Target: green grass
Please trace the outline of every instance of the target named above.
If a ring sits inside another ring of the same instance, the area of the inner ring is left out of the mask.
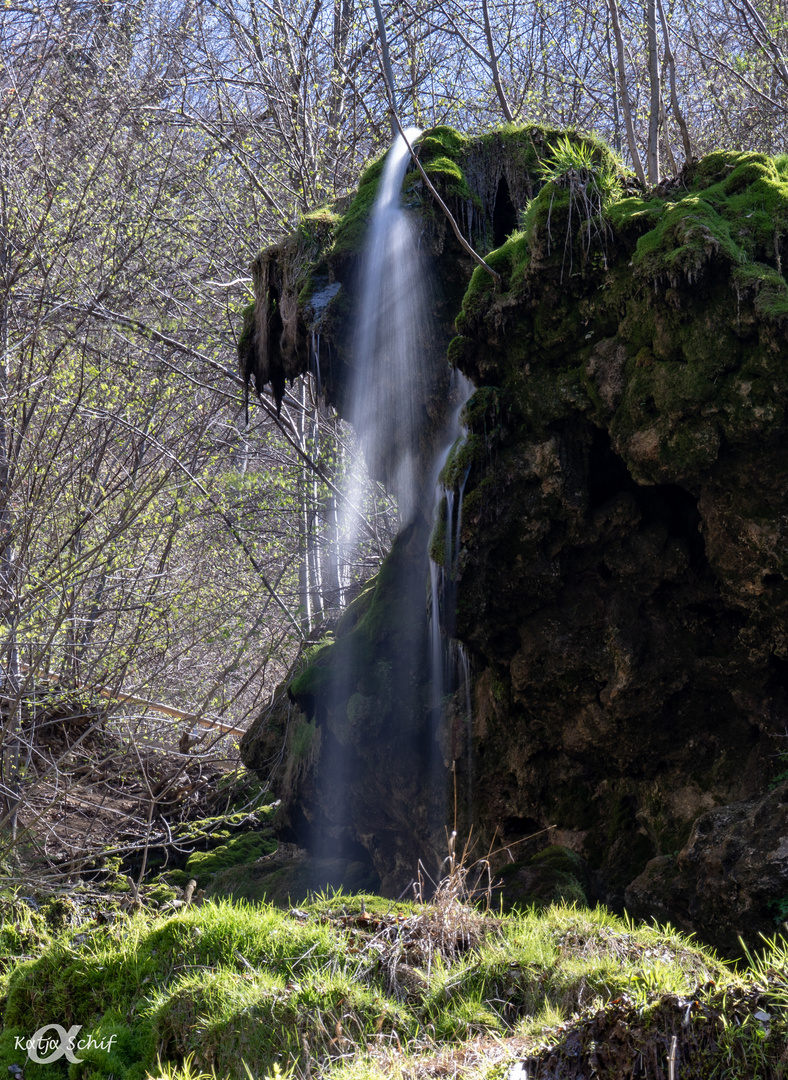
[[[343,1079],[414,1074],[440,1055],[459,1058],[469,1041],[482,1036],[489,1051],[474,1075],[491,1075],[525,1046],[562,1046],[568,1032],[623,1008],[638,1039],[642,1017],[675,1001],[702,1000],[723,1019],[704,1030],[702,1053],[711,1053],[710,1032],[726,1061],[754,1063],[754,1046],[765,1061],[776,1052],[788,999],[788,957],[785,942],[771,943],[767,956],[752,960],[752,974],[736,975],[712,955],[674,931],[634,925],[605,911],[559,906],[508,915],[487,915],[448,900],[439,908],[338,894],[318,896],[303,912],[289,914],[263,904],[211,902],[166,918],[144,913],[118,916],[113,925],[72,927],[55,934],[45,930],[43,916],[19,914],[37,934],[36,941],[5,935],[6,948],[35,945],[38,954],[0,975],[0,1071],[22,1062],[13,1038],[28,1037],[45,1023],[77,1024],[101,1046],[84,1052],[81,1064],[27,1065],[28,1078],[143,1080],[146,1074],[168,1080],[196,1080],[200,1073],[241,1080],[276,1075],[276,1069]],[[760,983],[776,1016],[766,1037],[742,1030],[721,1005],[723,996],[733,1010]]]

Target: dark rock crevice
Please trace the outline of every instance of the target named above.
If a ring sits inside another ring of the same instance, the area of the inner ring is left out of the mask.
[[[508,183],[505,176],[501,176],[496,192],[492,215],[493,237],[493,247],[500,247],[516,229],[518,224],[518,216],[517,211],[512,201]]]

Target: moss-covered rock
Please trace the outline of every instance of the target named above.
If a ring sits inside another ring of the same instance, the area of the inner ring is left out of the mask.
[[[539,826],[557,826],[554,836],[589,860],[591,890],[620,905],[631,881],[645,913],[646,865],[656,867],[664,888],[658,912],[729,946],[733,935],[768,930],[768,896],[756,892],[743,927],[737,903],[719,900],[712,920],[699,905],[688,915],[685,884],[659,868],[683,849],[694,823],[717,806],[764,792],[788,710],[782,679],[788,577],[779,538],[787,528],[788,282],[788,187],[778,163],[761,155],[720,152],[688,168],[680,178],[645,194],[612,187],[582,216],[590,175],[554,179],[537,193],[518,232],[494,254],[507,288],[496,292],[483,272],[474,272],[450,355],[480,387],[466,409],[470,435],[443,475],[467,470],[460,556],[457,631],[474,652],[477,666],[476,750],[477,812],[506,839]],[[750,846],[767,867],[768,855],[753,832]]]
[[[503,900],[509,905],[523,906],[559,903],[586,905],[588,901],[588,870],[584,859],[570,849],[555,845],[550,845],[529,858],[503,866],[498,872]]]
[[[271,834],[267,835],[248,833],[235,836],[206,852],[195,852],[189,856],[186,865],[186,873],[196,880],[198,887],[205,887],[218,872],[242,864],[248,864],[276,850],[277,843]]]
[[[431,904],[384,901],[377,897],[328,893],[287,913],[266,904],[210,902],[163,917],[142,913],[119,917],[117,924],[64,933],[37,957],[0,976],[0,1069],[38,1080],[137,1080],[214,1075],[232,1080],[310,1072],[337,1080],[422,1075],[444,1071],[448,1062],[472,1061],[475,1075],[497,1078],[523,1060],[533,1075],[573,1078],[602,1072],[613,1080],[628,1080],[638,1060],[665,1062],[676,1031],[677,1058],[687,1076],[710,1076],[724,1068],[735,1076],[780,1076],[785,1046],[786,949],[774,944],[752,970],[739,975],[680,934],[615,918],[608,912],[561,904],[509,914],[486,914],[453,896]],[[76,1063],[62,1056],[44,1065],[30,1058],[25,1044],[41,1026],[55,1024],[77,1029]]]
[[[340,890],[348,894],[373,893],[380,888],[380,878],[368,861],[343,858],[318,858],[293,845],[285,843],[274,853],[257,860],[220,871],[212,881],[207,891],[209,896],[229,897],[239,900],[270,903],[287,908],[304,903],[314,895],[326,894]]]
[[[399,535],[376,577],[362,591],[341,619],[332,642],[318,646],[300,661],[275,709],[261,715],[241,742],[241,751],[247,764],[270,762],[279,751],[280,768],[272,776],[273,789],[281,801],[277,826],[284,837],[294,834],[315,853],[350,862],[365,861],[387,888],[400,890],[421,856],[433,867],[438,861],[436,846],[444,841],[443,830],[446,777],[431,706],[428,681],[427,618],[425,604],[428,528],[419,518]],[[437,759],[442,763],[438,773],[432,767]]]

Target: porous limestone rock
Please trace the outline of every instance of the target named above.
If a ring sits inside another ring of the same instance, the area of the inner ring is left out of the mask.
[[[617,907],[651,858],[676,856],[701,814],[763,793],[774,772],[788,718],[785,686],[788,495],[788,287],[782,274],[788,252],[788,186],[784,161],[734,153],[713,155],[684,172],[683,183],[662,195],[614,197],[598,216],[584,220],[577,180],[545,186],[527,209],[525,228],[492,256],[508,287],[497,294],[477,271],[468,290],[450,355],[480,386],[467,408],[468,438],[456,453],[466,479],[456,630],[476,661],[475,816],[504,840],[541,826],[557,825],[554,837],[588,859],[595,895]],[[694,917],[666,880],[660,914],[685,913],[684,925],[728,947],[740,909],[720,898],[714,917]],[[767,887],[753,899],[752,927],[766,926],[775,897]],[[705,840],[698,833],[691,849],[697,858]]]
[[[714,941],[728,954],[737,952],[740,936],[748,940],[786,930],[788,915],[788,782],[783,781],[772,790],[747,801],[728,804],[701,815],[695,822],[687,843],[676,856],[663,855],[651,860],[625,891],[626,904],[632,915],[671,921],[676,926],[697,932],[701,937]]]

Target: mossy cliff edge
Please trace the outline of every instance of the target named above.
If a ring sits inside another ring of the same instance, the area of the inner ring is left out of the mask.
[[[474,727],[468,741],[460,709],[447,708],[434,740],[456,764],[462,815],[486,836],[512,843],[540,828],[555,826],[550,838],[584,859],[589,894],[645,915],[658,912],[732,950],[738,934],[773,928],[788,907],[788,808],[779,755],[786,751],[786,530],[788,343],[788,160],[735,152],[713,154],[651,192],[638,191],[603,146],[530,128],[475,141],[441,135],[444,181],[451,174],[456,209],[466,205],[476,245],[503,240],[487,259],[502,276],[502,285],[448,254],[449,234],[414,188],[412,197],[443,241],[432,249],[447,309],[462,273],[470,276],[448,356],[478,387],[466,410],[468,433],[443,472],[448,485],[465,485],[458,577],[457,633],[471,654],[474,676]],[[291,815],[315,813],[304,776],[285,796]],[[394,801],[384,753],[374,770],[379,802]],[[306,718],[320,729],[319,707],[295,691]],[[370,852],[385,881],[392,870],[383,851]],[[359,819],[356,838],[369,852],[375,841]],[[373,741],[364,751],[368,767],[378,754]]]

